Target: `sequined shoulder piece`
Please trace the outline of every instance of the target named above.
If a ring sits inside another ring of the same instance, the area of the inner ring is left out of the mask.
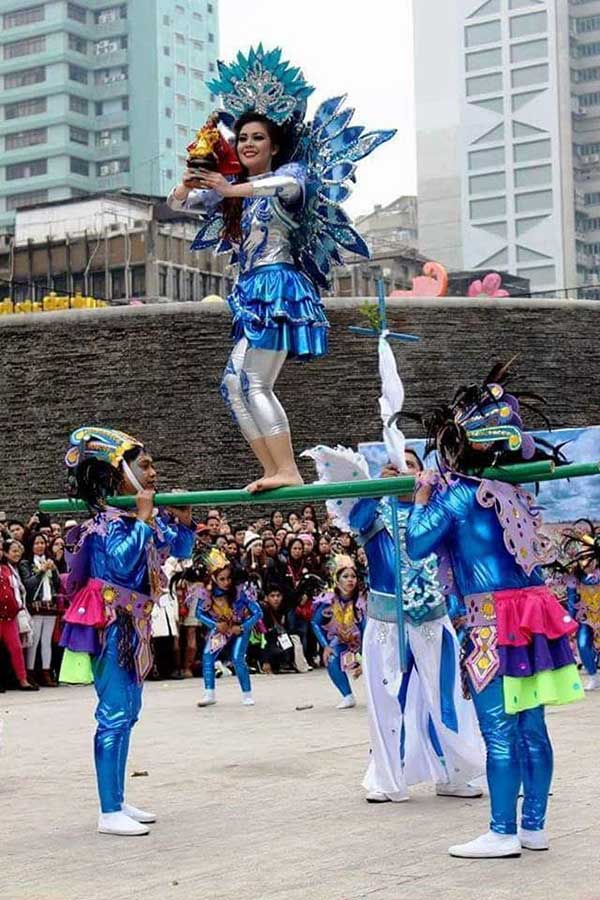
[[[548,565],[556,559],[557,551],[550,538],[543,534],[541,530],[542,521],[539,513],[533,505],[533,498],[522,487],[501,482],[483,479],[478,488],[476,496],[479,503],[483,508],[493,508],[503,529],[505,547],[528,576],[537,565]]]

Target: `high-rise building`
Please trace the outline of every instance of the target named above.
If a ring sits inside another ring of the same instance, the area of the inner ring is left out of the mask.
[[[0,149],[0,232],[12,229],[15,209],[38,203],[122,188],[145,194],[164,195],[185,162],[185,147],[213,107],[206,85],[215,71],[218,48],[218,0],[128,0],[122,3],[115,0],[43,0],[0,0]]]
[[[600,0],[414,0],[420,251],[458,269],[498,268],[530,279],[533,293],[600,283]]]

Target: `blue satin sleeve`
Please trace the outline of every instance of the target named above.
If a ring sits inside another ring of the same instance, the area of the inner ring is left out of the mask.
[[[197,604],[195,616],[203,624],[210,629],[216,628],[217,623],[216,619],[207,612],[204,608],[204,600],[199,600]]]
[[[374,533],[372,537],[368,538],[369,533],[377,526],[379,518],[378,508],[379,502],[371,498],[366,498],[361,500],[352,508],[349,521],[351,526],[360,539],[367,536],[367,540],[360,541],[363,545],[368,561],[370,585],[372,590],[388,593],[395,593],[395,577],[394,548],[393,540],[386,528],[382,527]]]
[[[362,535],[367,534],[374,526],[378,517],[378,510],[379,500],[372,498],[365,498],[358,501],[352,508],[349,518],[349,522],[351,527],[357,534]]]
[[[408,554],[412,559],[422,559],[434,553],[454,524],[455,514],[449,499],[449,494],[443,494],[437,493],[427,505],[415,503],[409,517],[406,530],[406,546]]]
[[[326,604],[321,603],[316,606],[311,619],[311,624],[314,633],[321,647],[324,649],[328,647],[329,643],[323,629],[325,618],[325,613],[328,608]]]
[[[168,545],[172,556],[181,559],[191,558],[193,549],[195,537],[194,532],[187,526],[177,522],[170,514],[160,511],[156,517],[156,522],[162,534],[163,540],[156,539],[157,546],[160,547]]]
[[[247,607],[251,613],[250,617],[243,622],[243,631],[247,633],[251,631],[254,626],[262,619],[263,615],[262,610],[258,602],[254,600],[247,600]]]
[[[459,617],[466,615],[466,607],[463,598],[454,591],[446,596],[446,600],[448,616],[453,620]]]
[[[567,586],[567,608],[570,615],[576,620],[577,603],[578,599],[578,594],[577,589],[573,586]]]
[[[138,519],[133,520],[121,518],[115,518],[108,523],[106,541],[106,553],[105,560],[107,571],[105,576],[109,581],[112,575],[115,581],[127,584],[133,573],[137,571],[145,562],[146,547],[152,539],[154,533],[152,528],[146,523]]]

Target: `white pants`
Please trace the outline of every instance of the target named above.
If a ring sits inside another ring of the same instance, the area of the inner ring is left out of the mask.
[[[430,781],[437,783],[463,783],[485,772],[485,755],[473,704],[462,696],[459,662],[459,646],[450,619],[445,617],[416,627],[407,623],[406,628],[408,642],[415,664],[407,674],[401,675],[399,668],[397,625],[368,618],[363,641],[363,670],[367,700],[371,746],[370,762],[362,784],[368,792],[384,793],[393,800],[399,801],[408,798],[408,785]],[[458,730],[448,727],[442,719],[442,694],[440,680],[442,669],[442,647],[446,645],[444,664],[453,675],[453,690],[446,690],[444,700],[452,705]],[[431,733],[432,726],[437,738],[437,748]]]
[[[52,647],[51,645],[54,628],[56,621],[56,616],[50,615],[33,615],[33,642],[31,646],[27,648],[26,666],[28,670],[34,670],[38,646],[41,644],[41,652],[42,668],[45,670],[50,668],[51,662]]]

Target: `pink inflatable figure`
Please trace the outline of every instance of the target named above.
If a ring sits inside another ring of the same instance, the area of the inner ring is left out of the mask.
[[[509,292],[502,287],[502,281],[501,276],[497,273],[488,273],[482,280],[478,279],[474,281],[469,285],[468,292],[468,297],[472,298],[481,296],[493,298],[504,297],[510,296]]]

